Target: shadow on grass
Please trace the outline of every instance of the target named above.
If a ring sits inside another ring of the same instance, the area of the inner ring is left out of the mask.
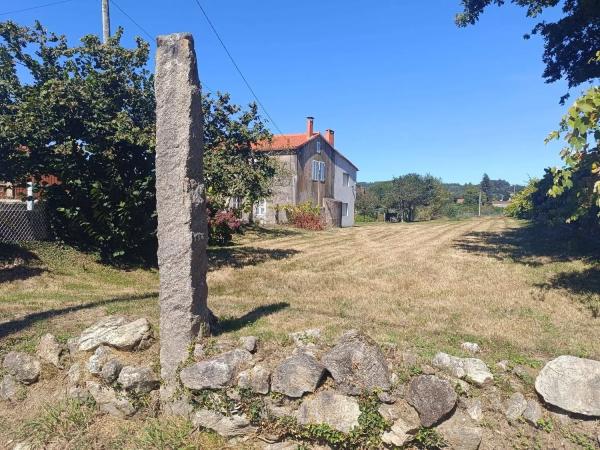
[[[40,321],[47,320],[59,316],[78,311],[88,309],[109,305],[114,303],[146,299],[158,296],[158,292],[148,292],[150,293],[135,295],[126,295],[71,306],[32,313],[20,318],[6,322],[0,324],[0,339],[29,327]]]
[[[550,229],[537,225],[532,224],[496,232],[470,232],[463,235],[454,242],[454,247],[467,252],[488,256],[500,260],[510,259],[515,262],[535,266],[539,266],[551,262],[563,262],[581,260],[591,263],[600,262],[600,242],[596,239],[574,234],[565,228],[556,228]]]
[[[276,227],[278,228],[267,228],[260,226],[253,225],[246,228],[248,233],[256,236],[262,238],[275,238],[295,236],[302,234],[301,232],[292,228]]]
[[[530,224],[521,227],[513,228],[497,232],[471,232],[464,235],[455,241],[454,247],[472,253],[488,256],[500,260],[508,260],[534,267],[538,267],[548,263],[576,261],[582,261],[593,266],[582,271],[573,270],[561,272],[555,275],[547,282],[535,286],[544,290],[555,289],[563,289],[590,310],[595,318],[600,316],[600,242],[596,239],[586,236],[579,235],[564,227],[549,228],[534,224]]]
[[[552,277],[549,282],[537,286],[543,289],[563,289],[576,296],[578,301],[580,302],[592,312],[593,317],[600,317],[600,266],[595,266],[582,271],[561,272]]]
[[[290,306],[290,304],[286,302],[280,302],[272,304],[260,306],[253,309],[239,318],[225,318],[219,319],[214,334],[219,335],[227,332],[231,332],[239,330],[254,323],[263,317],[276,313]]]
[[[41,262],[36,254],[18,245],[10,243],[0,243],[0,283],[23,280],[39,275],[47,270],[39,266]]]
[[[272,260],[282,260],[293,256],[300,252],[292,249],[266,249],[255,247],[216,247],[208,249],[208,267],[209,271],[217,270],[225,267],[236,268],[242,268],[246,266],[252,266]]]

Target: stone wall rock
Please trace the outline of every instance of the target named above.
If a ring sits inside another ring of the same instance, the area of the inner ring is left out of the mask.
[[[212,389],[217,389],[229,386],[233,384],[235,376],[242,366],[252,359],[252,354],[246,350],[240,349],[235,349],[217,356],[213,358],[195,363],[183,368],[180,373],[180,379],[183,385],[188,388],[193,390]]]
[[[112,358],[105,363],[101,369],[100,376],[105,382],[110,384],[116,381],[124,365],[116,358]]]
[[[595,417],[600,417],[600,361],[593,360],[564,355],[548,362],[540,372],[535,381],[535,388],[539,395],[548,403],[569,412]]]
[[[543,418],[543,414],[542,409],[540,405],[537,401],[532,399],[527,399],[527,405],[522,415],[523,419],[532,426],[536,427],[539,425],[539,421]]]
[[[251,369],[241,372],[238,377],[238,387],[243,388],[250,389],[252,392],[260,394],[268,394],[270,386],[270,378],[271,374],[268,369],[261,365],[256,365]]]
[[[328,390],[319,392],[305,399],[298,410],[297,416],[299,424],[326,424],[339,431],[346,433],[350,432],[355,426],[358,426],[358,419],[360,415],[360,410],[358,402],[354,398],[340,394],[334,391]]]
[[[209,429],[214,431],[220,435],[226,437],[232,437],[245,435],[256,431],[256,427],[252,426],[247,417],[243,415],[239,415],[225,416],[215,411],[204,409],[199,409],[194,414],[192,418],[192,422],[195,426]]]
[[[400,418],[394,422],[389,431],[383,433],[381,437],[382,442],[385,444],[397,447],[402,447],[415,437],[414,436],[419,427],[409,424],[404,419]]]
[[[335,346],[323,357],[322,362],[335,381],[337,389],[350,395],[358,395],[364,392],[371,392],[375,390],[387,390],[391,387],[390,374],[386,360],[378,345],[365,335],[355,330],[351,330],[343,335]]]
[[[117,381],[125,390],[140,393],[148,393],[159,388],[160,384],[159,380],[150,367],[125,366],[120,371]]]
[[[31,384],[37,381],[41,372],[41,364],[39,360],[25,353],[12,351],[7,353],[4,359],[3,364],[4,369],[18,381],[25,384]]]
[[[135,407],[125,395],[121,394],[109,387],[103,386],[99,383],[93,381],[89,381],[85,383],[87,389],[101,411],[110,415],[121,418],[126,418],[132,416],[136,411]]]
[[[114,356],[110,350],[107,346],[102,345],[97,347],[93,354],[89,358],[86,365],[89,372],[94,375],[100,375],[100,374],[105,363],[109,361]]]
[[[455,408],[457,400],[457,395],[452,386],[448,381],[441,379],[434,375],[420,375],[412,380],[409,385],[406,400],[416,409],[419,414],[421,424],[426,427],[430,427],[437,424],[449,416]]]
[[[246,350],[251,353],[255,352],[257,348],[258,340],[255,336],[244,336],[239,339],[239,341],[241,348]]]
[[[483,433],[482,429],[475,424],[466,416],[461,412],[457,412],[450,418],[441,424],[437,429],[451,449],[456,450],[477,450],[480,446],[482,439]]]
[[[9,374],[5,374],[0,384],[0,400],[11,401],[13,402],[18,400],[19,394],[19,384],[13,376]]]
[[[462,358],[456,357],[440,352],[434,358],[432,362],[434,367],[444,370],[451,375],[457,378],[463,379],[480,387],[493,382],[493,376],[486,364],[479,359],[473,358]]]
[[[301,352],[284,360],[275,370],[272,376],[272,390],[283,394],[289,397],[296,398],[302,397],[305,393],[314,392],[323,376],[325,372],[325,368],[312,356]]]
[[[147,319],[142,318],[129,322],[124,317],[118,316],[110,316],[85,329],[79,337],[78,346],[79,351],[88,351],[93,350],[102,345],[107,345],[122,350],[130,350],[135,349],[142,341],[147,341],[152,334],[151,326]]]
[[[48,333],[41,337],[37,349],[37,356],[42,360],[59,368],[64,368],[62,358],[66,352],[66,348],[61,344],[59,342],[54,335]]]
[[[506,417],[510,422],[514,422],[518,420],[521,416],[527,407],[527,402],[523,394],[519,392],[515,392],[505,403],[505,408],[504,413]]]

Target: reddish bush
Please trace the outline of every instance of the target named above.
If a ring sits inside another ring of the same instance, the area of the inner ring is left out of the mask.
[[[213,245],[225,245],[231,242],[233,234],[239,231],[241,226],[241,220],[237,217],[233,211],[227,210],[218,210],[214,212],[209,207],[208,212],[209,243]]]
[[[286,205],[284,208],[289,223],[296,227],[309,230],[320,231],[325,228],[324,224],[322,220],[319,207],[312,206],[311,202],[307,202],[296,206],[294,205]]]

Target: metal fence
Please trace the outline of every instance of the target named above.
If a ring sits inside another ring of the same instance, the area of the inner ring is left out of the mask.
[[[26,202],[12,201],[0,201],[0,241],[10,242],[27,241],[44,240],[48,238],[48,227],[46,209],[43,202],[35,202],[32,209],[28,211]]]

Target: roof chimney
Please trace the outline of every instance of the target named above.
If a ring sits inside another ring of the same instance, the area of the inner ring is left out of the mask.
[[[327,129],[325,134],[327,135],[325,136],[327,141],[333,149],[334,148],[334,131],[330,129]]]
[[[308,116],[307,119],[307,135],[310,139],[314,133],[314,117]]]

